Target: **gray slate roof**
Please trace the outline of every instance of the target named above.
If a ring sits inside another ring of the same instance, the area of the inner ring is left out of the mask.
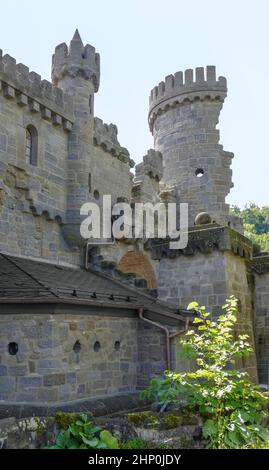
[[[30,259],[15,257],[0,253],[0,312],[4,313],[3,304],[8,305],[21,303],[42,304],[62,304],[83,305],[104,307],[112,309],[138,310],[142,306],[146,312],[156,313],[160,317],[169,317],[172,323],[185,321],[186,311],[176,312],[176,308],[158,300],[133,287],[128,286],[106,275],[89,270],[73,268]]]

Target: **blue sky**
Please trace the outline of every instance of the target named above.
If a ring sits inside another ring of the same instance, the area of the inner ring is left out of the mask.
[[[234,188],[228,198],[228,202],[242,206],[249,201],[262,205],[269,204],[269,152],[268,147],[269,125],[269,94],[268,90],[269,70],[269,0],[191,0],[115,0],[37,1],[29,0],[19,1],[2,2],[1,15],[0,48],[45,78],[50,79],[51,56],[57,43],[69,42],[77,27],[84,42],[92,44],[101,55],[101,87],[95,98],[95,114],[106,122],[112,122],[118,125],[120,143],[129,149],[132,158],[138,163],[153,143],[147,124],[148,96],[151,89],[168,74],[196,66],[217,65],[217,74],[227,76],[229,92],[220,119],[221,141],[225,150],[234,152],[233,169]]]

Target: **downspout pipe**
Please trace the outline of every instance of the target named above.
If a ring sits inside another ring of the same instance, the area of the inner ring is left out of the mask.
[[[166,338],[166,359],[167,369],[171,371],[171,340],[176,337],[179,336],[187,331],[189,323],[189,319],[186,320],[186,323],[184,329],[171,334],[170,333],[167,327],[161,324],[148,319],[144,317],[143,312],[144,312],[144,308],[142,307],[140,308],[139,309],[139,318],[143,321],[150,324],[155,326],[160,329],[164,331]]]

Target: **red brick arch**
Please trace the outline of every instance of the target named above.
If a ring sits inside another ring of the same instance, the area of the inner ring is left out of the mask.
[[[139,277],[144,278],[147,282],[147,287],[152,289],[157,287],[157,283],[155,274],[152,266],[146,255],[144,253],[135,251],[130,251],[124,255],[118,263],[117,268],[124,272],[130,272],[134,273]]]

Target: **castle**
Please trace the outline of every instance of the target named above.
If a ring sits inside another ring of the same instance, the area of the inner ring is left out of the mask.
[[[79,403],[92,398],[131,397],[140,389],[146,387],[151,377],[161,374],[165,369],[191,367],[176,356],[176,340],[188,327],[193,315],[187,309],[188,303],[195,300],[217,314],[229,295],[233,294],[240,300],[239,330],[249,333],[256,354],[241,364],[262,384],[269,384],[269,255],[263,252],[254,257],[252,242],[243,236],[242,220],[229,214],[229,205],[224,202],[232,186],[231,162],[234,154],[224,150],[219,141],[218,120],[227,92],[226,78],[216,76],[215,66],[170,74],[151,91],[149,103],[149,126],[154,138],[154,145],[135,168],[135,175],[130,171],[134,164],[127,149],[119,144],[115,124],[106,124],[94,114],[94,95],[99,89],[100,59],[93,46],[84,45],[77,30],[68,48],[65,42],[56,47],[52,62],[52,82],[48,82],[8,55],[0,56],[0,415],[18,414],[35,409]],[[103,194],[111,195],[112,202],[188,203],[189,211],[188,245],[183,249],[170,249],[168,239],[123,238],[113,243],[90,245],[80,235],[81,207],[87,200],[101,204]]]

